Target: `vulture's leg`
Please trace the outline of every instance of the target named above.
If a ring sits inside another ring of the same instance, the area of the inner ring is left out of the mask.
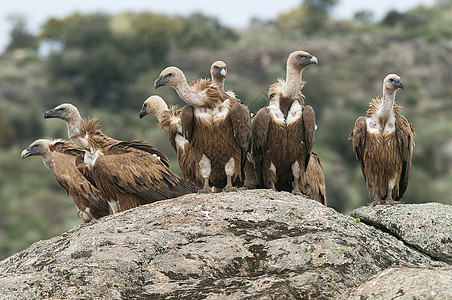
[[[291,167],[294,178],[292,194],[298,195],[302,195],[302,193],[299,187],[300,175],[301,170],[298,161],[295,161],[292,165]]]
[[[276,169],[275,165],[271,162],[268,171],[268,179],[270,183],[271,187],[271,188],[273,191],[277,191],[275,187],[276,181],[277,183],[277,178]]]
[[[377,188],[375,188],[374,191],[374,199],[370,204],[371,206],[375,206],[381,204],[379,189]]]
[[[110,199],[108,202],[110,210],[111,215],[112,214],[115,214],[119,212],[119,206],[118,201],[114,200],[115,199]]]
[[[200,173],[204,180],[204,185],[202,189],[197,192],[201,193],[211,193],[212,191],[209,185],[209,178],[211,171],[211,162],[209,158],[207,158],[203,153],[203,155],[199,163],[200,171]]]
[[[227,182],[225,188],[222,190],[225,192],[236,191],[232,184],[232,178],[235,172],[235,160],[231,157],[225,166],[225,171],[227,178]]]
[[[394,187],[396,182],[395,179],[390,179],[388,185],[388,191],[386,199],[383,202],[382,200],[382,204],[392,205],[396,204],[400,204],[402,203],[401,201],[397,201],[393,200],[392,194],[393,192]]]

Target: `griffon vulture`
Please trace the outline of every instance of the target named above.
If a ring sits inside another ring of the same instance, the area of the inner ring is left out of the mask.
[[[84,122],[75,106],[65,103],[45,112],[45,118],[60,118],[67,122],[69,136],[73,142],[85,150],[84,161],[77,160],[78,166],[85,177],[99,189],[106,197],[113,213],[129,209],[142,204],[175,197],[195,191],[193,186],[180,178],[169,169],[166,156],[158,151],[154,147],[143,142],[135,141],[121,142],[102,133],[96,121]]]
[[[354,149],[367,185],[368,191],[373,191],[374,199],[371,205],[401,203],[400,201],[407,188],[409,178],[414,145],[414,138],[415,134],[414,129],[405,117],[399,114],[400,108],[395,102],[395,96],[398,89],[403,89],[403,85],[398,75],[394,74],[389,74],[384,78],[383,85],[383,97],[372,99],[369,104],[369,108],[365,117],[359,117],[356,121],[354,128],[349,137],[352,141]]]
[[[140,119],[149,114],[157,117],[159,122],[159,127],[168,131],[170,144],[176,152],[180,169],[184,178],[201,188],[204,182],[204,180],[200,173],[199,163],[201,159],[199,152],[194,150],[189,142],[185,137],[182,129],[181,116],[180,117],[182,110],[174,106],[170,108],[160,96],[154,95],[145,100],[139,113]]]
[[[307,66],[318,63],[317,58],[304,51],[295,51],[289,55],[286,68],[286,80],[278,79],[278,81],[270,86],[268,93],[269,99],[267,105],[259,110],[253,119],[252,128],[253,139],[252,146],[252,153],[259,185],[276,190],[292,191],[294,193],[301,193],[299,186],[301,173],[306,171],[311,157],[311,151],[313,146],[316,126],[314,112],[311,106],[304,106],[304,97],[300,91],[304,84],[301,77],[303,71]]]
[[[93,219],[97,219],[109,214],[109,206],[106,199],[104,199],[98,189],[91,184],[79,171],[76,166],[75,162],[77,155],[83,155],[84,151],[71,142],[60,140],[53,141],[45,139],[38,139],[27,148],[22,151],[21,157],[26,158],[32,156],[41,156],[46,167],[52,170],[58,183],[66,190],[68,194],[72,196],[75,205],[79,216],[85,224]]]
[[[219,61],[215,61],[211,66],[210,72],[211,76],[211,79],[216,86],[222,91],[224,91],[224,85],[225,79],[227,75],[227,67],[226,63],[220,60]],[[227,95],[232,98],[236,98],[236,97],[235,93],[231,90],[226,92]]]
[[[185,106],[181,114],[182,128],[185,136],[195,150],[199,152],[201,159],[199,163],[200,173],[204,179],[204,185],[202,192],[210,191],[210,184],[220,188],[224,187],[225,191],[234,190],[233,184],[242,185],[244,180],[244,166],[249,149],[251,137],[250,122],[250,114],[248,108],[237,99],[230,97],[222,91],[210,80],[200,79],[188,84],[184,75],[181,70],[175,67],[167,67],[154,82],[155,89],[161,86],[172,86],[184,102],[191,104]]]

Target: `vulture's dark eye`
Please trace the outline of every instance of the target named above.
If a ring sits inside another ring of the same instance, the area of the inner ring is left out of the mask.
[[[168,77],[172,77],[173,75],[173,73],[169,73],[165,76]]]
[[[306,55],[303,55],[302,54],[298,55],[299,60],[300,59],[302,59],[306,58]]]
[[[390,83],[394,83],[395,80],[392,78],[390,78],[389,81]]]
[[[144,108],[147,108],[147,103],[145,103],[144,106]]]
[[[214,66],[214,69],[217,70],[220,68],[218,66]]]
[[[63,107],[63,108],[58,109],[58,111],[62,112],[66,112],[66,108]]]

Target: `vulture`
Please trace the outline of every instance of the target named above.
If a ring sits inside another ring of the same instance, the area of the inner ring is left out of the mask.
[[[396,92],[404,87],[399,75],[389,74],[383,80],[383,96],[371,100],[365,117],[360,117],[356,120],[355,125],[349,137],[352,142],[355,153],[360,165],[369,192],[373,191],[373,200],[371,205],[401,203],[401,199],[407,188],[409,179],[414,145],[415,130],[405,117],[399,114],[401,107],[396,104],[395,99]]]
[[[76,163],[78,168],[86,178],[106,196],[113,213],[123,211],[141,205],[165,199],[176,197],[196,191],[195,187],[172,172],[169,168],[167,157],[153,146],[141,141],[119,141],[102,133],[98,121],[94,119],[85,122],[80,116],[76,107],[70,104],[63,104],[45,113],[45,118],[60,118],[67,122],[69,135],[72,141],[85,150],[83,156],[77,156]]]
[[[204,182],[203,178],[199,172],[199,167],[198,165],[201,159],[198,152],[194,150],[188,140],[186,139],[182,130],[181,115],[182,109],[177,109],[176,105],[169,108],[165,101],[160,96],[154,95],[145,100],[139,113],[140,119],[149,114],[157,117],[159,122],[159,127],[168,131],[170,144],[176,152],[180,169],[184,178],[201,188]]]
[[[244,177],[244,167],[251,140],[251,126],[249,109],[239,100],[231,97],[216,86],[211,80],[205,79],[194,80],[189,86],[182,71],[174,66],[164,69],[154,83],[155,88],[162,86],[170,86],[174,88],[182,100],[189,104],[182,109],[181,117],[182,129],[186,138],[201,158],[198,164],[204,181],[202,192],[210,192],[210,184],[225,191],[235,190],[235,186],[243,185]]]
[[[269,98],[267,105],[259,110],[253,118],[252,127],[252,154],[259,186],[276,190],[291,191],[295,194],[301,193],[300,186],[300,177],[306,171],[311,159],[311,151],[313,146],[316,127],[314,110],[309,106],[304,106],[304,97],[300,91],[304,84],[301,76],[303,71],[307,66],[318,63],[317,57],[303,51],[295,51],[289,55],[286,68],[286,80],[280,79],[270,86],[268,93]]]
[[[220,90],[224,91],[224,85],[225,79],[227,75],[227,66],[225,62],[218,60],[212,64],[210,69],[211,79]],[[251,154],[252,153],[248,152],[246,158],[244,169],[245,178],[244,185],[247,188],[253,188],[257,187],[257,180],[252,160]],[[225,93],[232,98],[236,98],[235,94],[231,89]]]
[[[102,197],[102,195],[97,188],[92,185],[79,171],[76,166],[75,162],[77,155],[83,155],[84,151],[71,142],[67,141],[59,140],[38,139],[32,143],[29,147],[23,150],[21,154],[22,159],[32,156],[41,156],[46,167],[53,171],[55,177],[58,182],[72,198],[77,209],[78,215],[84,223],[88,223],[93,219],[98,219],[109,214],[109,206],[106,199]]]
[[[227,75],[227,67],[226,63],[220,60],[219,61],[215,61],[211,66],[210,73],[212,82],[222,91],[224,91],[224,85],[225,79]],[[227,91],[226,93],[229,97],[234,98],[236,98],[235,92],[231,91]]]

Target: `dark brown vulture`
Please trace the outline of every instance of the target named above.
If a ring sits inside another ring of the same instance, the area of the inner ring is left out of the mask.
[[[98,189],[93,186],[79,171],[76,166],[75,162],[77,155],[83,155],[84,151],[71,142],[60,140],[53,141],[45,139],[39,139],[34,142],[27,148],[22,151],[21,157],[26,158],[32,156],[41,156],[46,167],[53,171],[55,177],[58,182],[67,192],[72,197],[79,216],[85,224],[93,219],[97,219],[109,214],[109,206],[106,199],[104,199]]]
[[[78,166],[84,176],[103,193],[109,202],[111,209],[114,213],[132,208],[142,204],[150,203],[159,200],[171,198],[196,191],[193,185],[181,179],[169,169],[166,156],[158,151],[151,145],[138,141],[119,141],[104,134],[100,131],[97,121],[84,122],[81,118],[76,107],[66,103],[45,112],[45,118],[58,118],[66,121],[68,128],[68,134],[73,142],[85,150],[84,161],[77,160]]]
[[[301,193],[299,185],[302,172],[306,172],[311,156],[311,151],[313,146],[316,127],[314,110],[309,106],[304,106],[304,97],[300,91],[304,84],[301,77],[303,70],[309,65],[318,63],[317,58],[304,51],[296,51],[291,53],[287,61],[286,72],[286,80],[278,79],[278,81],[270,86],[268,93],[269,99],[267,105],[259,110],[253,119],[252,128],[253,139],[252,146],[252,153],[258,181],[260,186],[276,190],[291,191],[295,193]]]
[[[365,117],[359,117],[356,121],[354,128],[349,137],[352,141],[354,149],[367,185],[368,191],[373,191],[374,197],[372,205],[401,203],[400,200],[407,189],[410,173],[414,144],[414,138],[415,134],[414,129],[404,116],[399,115],[400,107],[395,102],[395,96],[398,89],[403,89],[403,85],[398,75],[390,74],[385,77],[383,84],[383,97],[372,99],[369,104],[369,108]]]
[[[169,108],[164,100],[160,96],[154,95],[145,100],[139,113],[139,117],[142,118],[148,114],[156,116],[159,122],[159,127],[168,131],[170,144],[176,152],[180,169],[184,178],[188,180],[200,188],[204,185],[204,180],[200,173],[199,163],[201,159],[199,152],[194,150],[189,142],[185,137],[182,129],[181,118],[181,114],[182,110],[174,106]]]
[[[175,67],[167,67],[154,82],[155,89],[161,86],[172,86],[176,91],[182,100],[189,104],[182,111],[181,118],[184,135],[201,157],[199,164],[200,168],[200,173],[204,180],[203,192],[210,191],[210,183],[218,188],[222,188],[226,191],[235,190],[233,185],[242,186],[244,179],[244,166],[249,149],[251,137],[250,114],[248,108],[237,99],[229,97],[226,93],[220,90],[211,80],[201,79],[188,84],[184,75],[181,70]]]

